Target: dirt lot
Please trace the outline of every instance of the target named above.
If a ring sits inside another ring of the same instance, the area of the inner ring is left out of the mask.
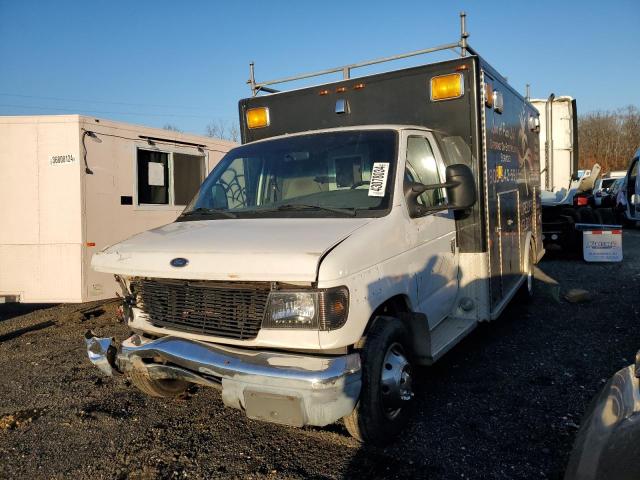
[[[123,378],[105,378],[87,361],[82,334],[90,328],[103,335],[126,336],[126,327],[115,322],[115,304],[108,304],[86,313],[76,305],[41,307],[10,305],[0,306],[0,478],[357,478],[561,478],[583,411],[608,376],[631,362],[640,345],[638,285],[640,281],[640,231],[625,232],[625,261],[621,264],[592,264],[548,258],[541,262],[536,299],[529,305],[513,304],[497,322],[483,325],[432,368],[422,369],[416,421],[403,437],[386,449],[364,448],[349,437],[342,425],[301,429],[288,428],[247,420],[240,412],[223,408],[218,392],[204,389],[196,390],[187,398],[170,401],[148,398],[132,389]],[[561,297],[572,287],[590,290],[590,302],[571,305]],[[558,280],[560,289],[549,282],[549,277]]]

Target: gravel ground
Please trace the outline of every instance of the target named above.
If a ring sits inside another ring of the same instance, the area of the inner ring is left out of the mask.
[[[341,423],[325,428],[294,429],[247,420],[239,411],[224,408],[218,392],[201,388],[178,400],[151,399],[135,391],[123,378],[105,378],[87,361],[82,336],[89,327],[102,335],[126,336],[126,327],[115,322],[115,304],[106,304],[85,312],[87,305],[34,306],[0,305],[0,478],[320,478],[561,478],[581,417],[594,394],[615,371],[631,362],[640,346],[638,283],[640,279],[640,231],[628,231],[624,235],[625,261],[621,264],[596,264],[547,258],[539,265],[536,297],[529,305],[513,303],[496,322],[482,325],[433,367],[421,370],[415,422],[397,442],[386,448],[365,448],[350,438]],[[590,291],[588,303],[570,304],[562,298],[571,287]]]

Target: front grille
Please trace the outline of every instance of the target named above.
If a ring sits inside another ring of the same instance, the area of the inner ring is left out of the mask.
[[[188,281],[156,279],[143,279],[134,282],[132,286],[137,296],[137,306],[148,315],[150,322],[154,325],[182,331],[240,340],[250,340],[256,337],[261,326],[267,303],[270,287],[268,283],[237,284],[222,282]]]

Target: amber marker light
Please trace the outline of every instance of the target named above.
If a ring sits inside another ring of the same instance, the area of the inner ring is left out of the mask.
[[[493,89],[491,84],[487,83],[484,84],[485,92],[485,103],[487,107],[493,107]]]
[[[339,315],[343,315],[345,312],[346,308],[344,304],[341,300],[335,300],[332,306],[332,310],[334,314]]]
[[[341,87],[337,87],[336,89],[336,93],[342,93],[346,91],[347,89],[346,87],[342,86]]]
[[[246,116],[247,125],[249,129],[261,128],[269,126],[270,123],[269,110],[267,107],[259,107],[255,108],[247,109]]]
[[[463,94],[463,73],[454,73],[452,74],[444,75],[433,77],[431,80],[431,101],[438,101],[452,99],[461,97]]]
[[[329,90],[325,89],[320,91],[319,90],[319,95],[322,96],[327,95],[329,94]]]
[[[353,86],[354,90],[360,90],[365,88],[365,84],[363,83],[359,83]]]

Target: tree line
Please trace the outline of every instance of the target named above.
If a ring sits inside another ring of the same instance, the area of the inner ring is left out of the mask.
[[[594,163],[599,163],[603,173],[615,170],[626,170],[633,155],[640,146],[640,110],[634,106],[629,106],[613,111],[599,111],[587,113],[578,117],[579,169],[590,169]]]
[[[234,122],[218,119],[211,122],[205,126],[205,135],[209,137],[221,139],[236,142],[240,142],[240,132],[238,124]],[[163,127],[164,130],[182,133],[184,131],[175,124],[167,123]]]

